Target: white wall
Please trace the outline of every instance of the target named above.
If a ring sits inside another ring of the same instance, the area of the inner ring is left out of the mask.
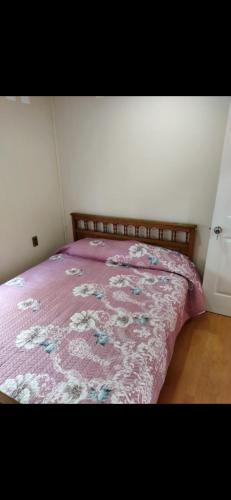
[[[29,105],[19,102],[12,102],[0,97],[0,283],[12,277],[44,259],[54,251],[58,246],[63,244],[64,238],[60,197],[58,181],[51,102],[50,98],[42,97],[32,97]],[[39,242],[39,247],[33,247],[31,237],[38,234]]]
[[[63,193],[66,218],[67,241],[72,239],[70,211],[81,211],[90,213],[156,219],[198,224],[198,231],[195,260],[200,270],[203,271],[208,242],[209,229],[215,197],[229,101],[229,97],[201,97],[55,97],[55,110],[58,145],[63,185]]]

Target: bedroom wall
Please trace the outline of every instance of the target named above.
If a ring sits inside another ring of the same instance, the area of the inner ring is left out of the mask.
[[[54,99],[55,107],[55,119],[60,166],[62,178],[66,231],[66,242],[72,239],[70,211],[79,211],[91,213],[165,220],[198,224],[195,260],[201,272],[203,272],[206,255],[211,221],[217,183],[229,101],[228,97],[95,97],[58,97]]]
[[[52,253],[58,246],[63,244],[64,239],[62,211],[58,179],[53,125],[51,101],[49,97],[31,97],[31,104],[22,104],[18,99],[18,102],[9,101],[0,96],[0,283],[14,276],[41,261]],[[39,247],[33,247],[31,237],[38,234],[39,242]]]

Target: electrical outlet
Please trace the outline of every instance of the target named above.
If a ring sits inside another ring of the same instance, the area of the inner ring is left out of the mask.
[[[37,236],[33,236],[32,238],[32,242],[34,247],[38,246],[38,237]]]

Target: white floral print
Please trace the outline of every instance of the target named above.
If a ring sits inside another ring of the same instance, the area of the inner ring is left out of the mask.
[[[6,285],[11,286],[18,286],[23,287],[25,283],[24,279],[21,277],[16,277],[12,279],[5,283]]]
[[[65,270],[65,273],[68,275],[73,275],[71,276],[76,275],[80,276],[84,273],[83,272],[81,269],[77,268],[73,268]]]
[[[116,261],[116,257],[109,257],[108,259],[107,257],[106,264],[109,267],[117,267],[119,266],[119,262]]]
[[[95,322],[98,318],[97,312],[95,311],[84,311],[75,314],[71,317],[71,321],[70,326],[71,330],[75,330],[81,332],[90,330],[95,328]]]
[[[56,254],[52,256],[48,259],[54,261],[60,260],[63,260],[63,255],[61,254]]]
[[[29,298],[25,300],[18,303],[17,306],[19,310],[24,310],[22,311],[29,309],[33,309],[31,310],[35,311],[39,309],[39,303],[38,301],[33,299],[34,298]]]
[[[147,254],[147,250],[144,245],[138,243],[133,245],[129,248],[129,253],[130,257],[141,257]]]
[[[86,359],[91,360],[97,363],[102,366],[106,366],[105,367],[110,365],[110,361],[106,359],[103,359],[96,355],[94,353],[88,344],[84,339],[79,339],[77,340],[72,340],[69,345],[68,349],[70,354],[79,358],[83,360]]]
[[[149,404],[157,401],[171,356],[176,335],[185,318],[185,310],[189,315],[201,312],[199,282],[194,270],[181,258],[160,250],[135,241],[126,242],[126,253],[119,247],[106,243],[104,248],[89,245],[90,237],[85,246],[96,258],[78,258],[78,252],[63,254],[63,258],[58,254],[40,268],[39,283],[36,294],[36,277],[33,271],[12,280],[16,287],[1,290],[8,295],[4,305],[4,311],[0,310],[0,317],[4,319],[0,339],[0,351],[1,365],[0,390],[23,403],[81,403]],[[32,312],[41,299],[41,314]],[[105,267],[111,258],[113,266],[117,263],[119,267]],[[25,278],[26,288],[18,288]],[[189,290],[189,281],[194,283],[194,289]],[[150,263],[150,255],[154,258],[155,264]],[[77,276],[83,269],[83,279]],[[7,345],[10,349],[10,359],[7,351]],[[194,305],[194,298],[200,301]],[[130,257],[133,252],[137,258]]]
[[[11,378],[7,379],[0,387],[0,390],[4,393],[16,400],[20,403],[25,404],[29,403],[30,398],[32,394],[36,394],[39,387],[38,382],[36,376],[30,373],[22,374],[17,375],[15,379]]]
[[[95,285],[91,284],[83,284],[79,286],[74,288],[73,291],[73,295],[76,296],[86,297],[94,294],[96,290],[96,289]]]
[[[142,285],[153,285],[157,283],[158,281],[158,277],[156,276],[146,276],[143,278],[141,278],[139,283]]]
[[[91,244],[89,245],[96,246],[103,246],[105,245],[103,241],[99,240],[93,240],[89,242]]]
[[[16,346],[20,348],[24,347],[26,349],[31,349],[38,346],[39,345],[43,342],[45,341],[48,332],[47,327],[39,326],[32,326],[30,329],[21,331],[21,333],[17,336],[16,341]]]
[[[78,404],[82,400],[87,398],[88,393],[86,384],[85,384],[74,378],[72,378],[67,381],[59,383],[52,394],[48,397],[47,401],[49,404],[49,399],[52,403],[65,404]]]
[[[110,285],[116,287],[126,287],[130,285],[130,278],[128,276],[124,275],[118,275],[116,276],[112,276],[109,281]]]
[[[115,326],[125,328],[130,325],[133,321],[131,314],[128,313],[128,312],[120,310],[116,315],[113,315],[111,319]]]
[[[79,339],[76,341],[77,340],[72,340],[69,344],[69,345],[68,349],[70,353],[71,354],[78,357],[82,359],[87,358],[89,357],[90,349],[90,348],[87,342],[83,339]]]

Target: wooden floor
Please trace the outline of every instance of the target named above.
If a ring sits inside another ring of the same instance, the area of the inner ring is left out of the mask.
[[[160,394],[158,403],[231,403],[231,317],[223,316],[211,313],[206,313],[190,321],[184,326],[176,341],[175,348],[164,385]]]

